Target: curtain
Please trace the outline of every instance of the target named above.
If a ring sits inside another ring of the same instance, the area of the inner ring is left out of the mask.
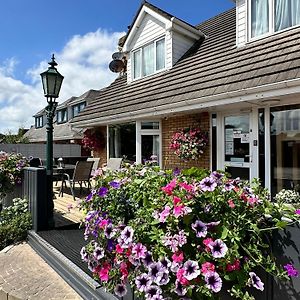
[[[269,30],[269,0],[251,0],[251,36],[253,37],[261,35],[268,32]],[[287,0],[282,0],[285,1]]]
[[[144,47],[143,50],[143,75],[149,75],[154,73],[154,45],[153,43],[149,45]]]
[[[137,78],[141,77],[141,52],[140,50],[133,53],[133,77],[134,79]]]
[[[300,1],[298,0],[275,0],[275,31],[277,31],[300,24]]]
[[[164,68],[165,68],[165,39],[163,39],[156,42],[156,70],[160,70]]]

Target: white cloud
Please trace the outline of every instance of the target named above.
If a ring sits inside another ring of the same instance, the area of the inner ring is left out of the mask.
[[[109,71],[108,64],[112,60],[111,56],[113,52],[117,51],[117,47],[118,39],[125,33],[121,32],[110,33],[100,29],[95,32],[91,32],[81,36],[77,35],[72,37],[61,51],[54,51],[58,66],[59,72],[65,77],[60,94],[59,102],[63,102],[72,96],[79,96],[90,89],[100,89],[112,82],[117,75]],[[8,58],[0,67],[0,132],[15,131],[20,127],[28,127],[35,122],[31,116],[46,106],[46,101],[43,96],[40,78],[40,73],[46,70],[48,66],[46,60],[39,63],[26,72],[31,80],[31,84],[27,84],[14,78],[14,69],[17,63],[16,58]]]

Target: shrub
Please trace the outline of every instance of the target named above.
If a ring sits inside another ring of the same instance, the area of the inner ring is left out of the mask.
[[[290,221],[297,220],[300,212],[282,203],[274,205],[270,202],[270,196],[267,190],[262,188],[256,179],[250,184],[237,179],[231,179],[221,172],[210,172],[199,169],[191,169],[181,173],[161,170],[157,167],[129,166],[117,172],[106,172],[104,176],[97,177],[96,187],[81,205],[87,213],[85,219],[85,238],[89,241],[81,251],[82,259],[87,262],[96,279],[118,296],[123,296],[126,292],[126,284],[127,280],[138,295],[145,299],[206,299],[218,299],[220,292],[228,290],[232,298],[252,299],[250,286],[260,290],[264,290],[264,284],[256,274],[256,270],[262,268],[267,272],[281,278],[288,278],[286,274],[297,274],[297,270],[289,270],[294,266],[288,265],[289,271],[284,271],[282,267],[277,265],[269,250],[268,235],[274,229],[283,228],[288,224],[281,219],[287,215]]]
[[[31,227],[31,216],[28,210],[28,203],[26,199],[17,198],[13,200],[13,205],[9,207],[3,209],[0,213],[0,250],[13,243],[23,240],[27,237],[27,232]]]
[[[9,154],[5,152],[0,152],[0,199],[4,197],[7,193],[12,191],[15,185],[21,184],[21,174],[24,167],[29,166],[29,161],[20,154],[12,153]]]

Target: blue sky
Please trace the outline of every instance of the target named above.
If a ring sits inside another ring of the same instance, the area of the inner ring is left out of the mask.
[[[118,38],[123,35],[132,21],[141,3],[140,0],[115,1],[103,0],[54,0],[50,1],[36,0],[10,0],[1,2],[0,35],[1,44],[0,51],[0,132],[14,131],[19,127],[29,127],[33,122],[32,115],[45,106],[40,83],[39,73],[47,68],[51,53],[55,53],[59,64],[58,69],[65,77],[61,92],[60,102],[72,96],[78,96],[90,89],[99,89],[108,84],[115,78],[115,74],[108,71],[108,64],[111,59],[111,54],[116,50]],[[234,2],[230,0],[152,0],[151,3],[185,21],[195,25],[232,7]]]

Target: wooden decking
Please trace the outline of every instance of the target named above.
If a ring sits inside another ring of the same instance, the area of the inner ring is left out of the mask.
[[[71,192],[69,188],[64,188],[63,198],[58,196],[60,188],[61,183],[59,181],[58,184],[54,183],[53,188],[55,194],[54,205],[54,215],[55,219],[56,227],[60,227],[73,224],[80,224],[83,218],[83,212],[79,210],[79,205],[82,200],[84,200],[89,193],[89,189],[84,188],[81,194],[79,192],[79,186],[75,188],[75,201],[73,198]]]

